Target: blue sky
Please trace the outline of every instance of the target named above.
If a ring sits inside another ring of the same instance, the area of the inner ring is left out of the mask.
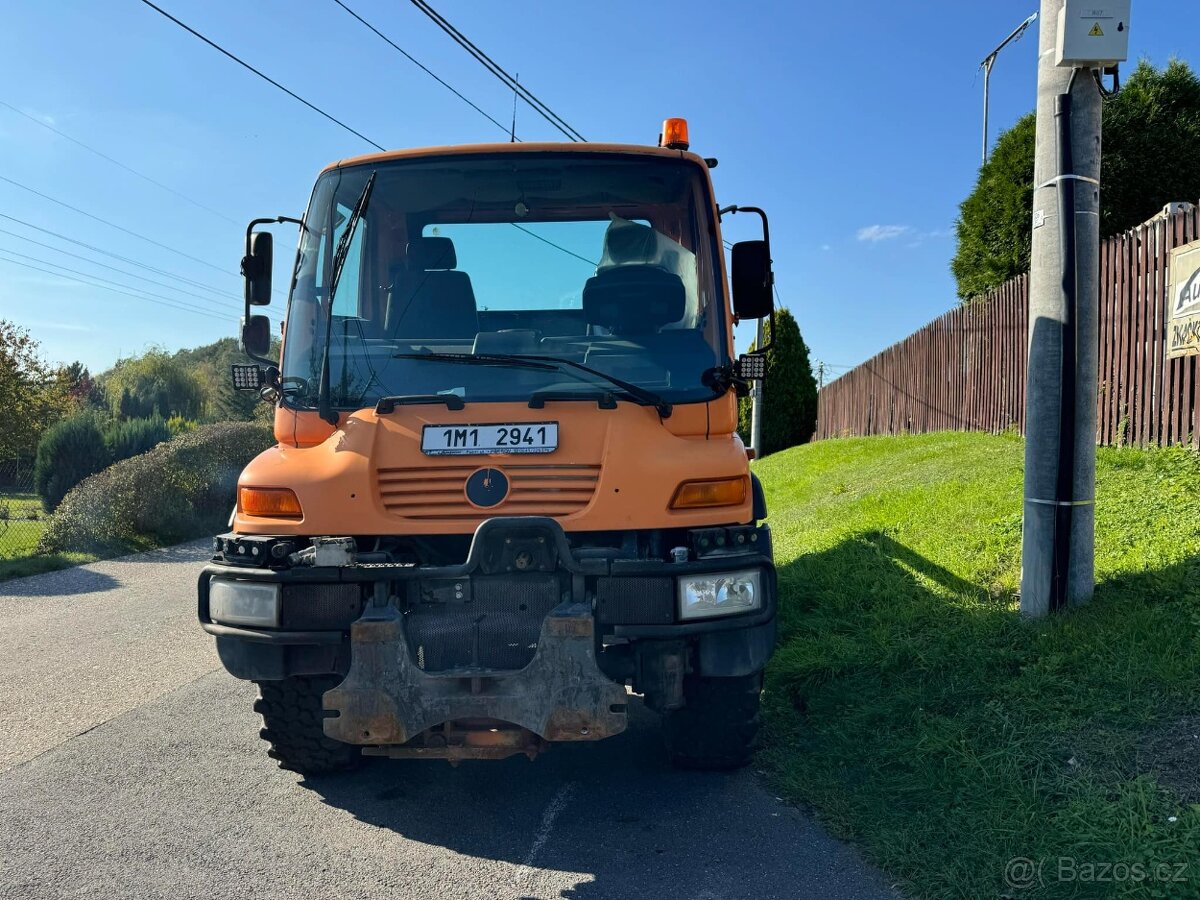
[[[440,0],[437,9],[589,139],[653,143],[664,116],[688,117],[694,150],[721,159],[714,176],[719,202],[764,206],[770,215],[778,286],[817,358],[842,371],[909,333],[956,302],[949,269],[957,205],[973,185],[980,157],[981,57],[1039,4],[1034,0],[819,3],[690,3]],[[9,4],[0,45],[5,71],[0,100],[209,207],[215,214],[132,175],[0,105],[0,175],[186,254],[153,245],[0,180],[0,243],[0,314],[29,328],[51,361],[81,360],[95,370],[154,344],[176,350],[235,334],[244,223],[254,216],[302,213],[316,173],[329,161],[373,149],[188,35],[137,0],[62,0],[53,4]],[[329,0],[160,0],[165,9],[367,136],[389,148],[494,140],[500,130],[390,48]],[[410,4],[399,0],[347,0],[347,4],[498,120],[508,122],[512,96]],[[1134,7],[1131,53],[1161,66],[1173,55],[1186,59],[1200,20],[1200,3],[1141,0]],[[1002,55],[992,75],[992,136],[1034,106],[1037,33],[1033,28]],[[158,304],[71,282],[46,262],[162,295]],[[556,139],[557,131],[522,107],[516,130],[525,139]],[[282,285],[296,233],[279,229],[277,285]],[[153,268],[155,273],[29,228],[41,227]],[[727,219],[727,239],[755,237],[756,218]],[[157,286],[35,244],[32,239],[161,283]],[[203,310],[202,314],[161,305],[162,297]]]

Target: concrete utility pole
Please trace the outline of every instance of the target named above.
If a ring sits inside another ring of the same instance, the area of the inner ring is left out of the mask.
[[[753,380],[751,391],[752,408],[751,417],[751,447],[759,458],[763,457],[762,448],[762,424],[763,378]],[[764,342],[763,321],[760,317],[757,321],[756,330],[755,348],[761,348]]]
[[[1101,96],[1091,72],[1054,65],[1061,0],[1041,0],[1033,232],[1030,282],[1021,612],[1030,618],[1091,600],[1094,588],[1094,521],[1099,231],[1099,187],[1101,152]],[[1059,135],[1059,124],[1070,121],[1069,133]]]
[[[980,66],[984,73],[983,86],[983,127],[982,150],[982,162],[986,163],[988,158],[989,130],[989,91],[991,71],[1001,50],[1010,43],[1020,38],[1028,27],[1038,18],[1038,13],[1035,12],[1014,29],[1010,34],[985,57]]]

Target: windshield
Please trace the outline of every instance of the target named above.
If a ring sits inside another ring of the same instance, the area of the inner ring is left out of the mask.
[[[694,162],[571,152],[458,156],[362,165],[326,172],[317,183],[302,234],[287,318],[282,373],[288,405],[317,409],[323,364],[327,364],[330,407],[356,410],[386,397],[452,394],[466,401],[528,400],[532,394],[614,392],[612,377],[675,404],[713,398],[703,373],[725,362],[725,321],[719,288],[714,224],[705,180]],[[376,174],[368,205],[353,232],[330,310],[328,293],[335,251],[371,173]],[[444,356],[533,356],[565,363],[540,366],[469,365]]]

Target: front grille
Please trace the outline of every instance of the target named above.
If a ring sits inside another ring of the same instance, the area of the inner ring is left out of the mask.
[[[348,629],[351,623],[361,615],[363,603],[361,586],[357,584],[293,584],[283,586],[280,619],[281,628],[299,630],[319,630]]]
[[[670,624],[674,622],[675,599],[675,579],[668,577],[598,577],[596,586],[597,618],[604,624],[624,624],[629,625]]]
[[[476,462],[468,464],[407,468],[379,468],[375,474],[379,500],[391,515],[414,520],[478,520],[493,514],[565,516],[582,511],[591,502],[596,490],[600,473],[600,466],[580,464],[531,464],[515,462],[499,467],[507,477],[511,485],[508,495],[502,502],[485,510],[473,506],[466,498],[464,486],[470,474],[487,465]]]
[[[460,602],[425,602],[416,604],[406,615],[405,628],[412,657],[420,668],[430,673],[472,667],[496,670],[519,670],[533,659],[545,616],[560,602],[559,578],[552,574],[471,578],[466,598]]]

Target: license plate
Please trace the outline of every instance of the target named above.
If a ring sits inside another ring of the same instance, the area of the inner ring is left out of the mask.
[[[558,446],[558,422],[540,422],[538,423],[467,425],[427,425],[423,427],[421,450],[428,455],[468,455],[506,453],[519,454],[552,453]]]

